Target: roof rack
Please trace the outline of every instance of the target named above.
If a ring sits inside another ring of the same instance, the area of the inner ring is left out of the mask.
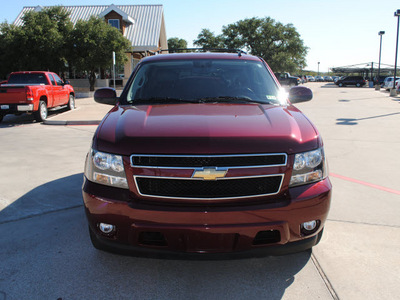
[[[185,52],[189,52],[193,53],[202,52],[220,52],[237,53],[240,57],[242,54],[246,54],[248,53],[240,49],[219,48],[218,48],[175,48],[171,49],[162,49],[156,52],[159,54],[163,52],[175,53],[180,52],[178,53]]]

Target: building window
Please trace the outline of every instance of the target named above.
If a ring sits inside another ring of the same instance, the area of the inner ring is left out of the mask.
[[[120,20],[118,19],[109,19],[108,22],[108,24],[115,28],[120,29]]]

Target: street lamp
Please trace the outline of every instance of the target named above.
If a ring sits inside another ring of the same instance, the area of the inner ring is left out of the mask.
[[[380,44],[379,55],[379,59],[378,72],[376,86],[375,85],[375,90],[380,90],[380,73],[381,57],[382,41],[382,35],[386,34],[385,33],[385,31],[379,31],[378,35],[380,36]]]
[[[399,30],[400,11],[400,9],[399,8],[396,12],[395,10],[394,16],[398,18],[397,25],[396,45],[395,59],[394,74],[393,87],[390,92],[390,96],[396,96],[397,94],[395,88],[396,77],[397,61],[398,46]]]
[[[319,75],[319,68],[320,62],[318,62],[318,77]]]

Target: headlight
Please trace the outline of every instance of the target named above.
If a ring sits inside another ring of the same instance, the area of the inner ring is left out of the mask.
[[[107,185],[115,187],[124,188],[128,189],[128,186],[123,164],[122,156],[102,152],[91,149],[87,157],[85,167],[85,175],[88,180],[101,184]]]
[[[290,182],[290,187],[294,186],[306,184],[314,182],[319,181],[327,177],[327,170],[326,161],[324,153],[323,148],[319,148],[319,149],[307,152],[296,154],[293,166],[293,170]]]

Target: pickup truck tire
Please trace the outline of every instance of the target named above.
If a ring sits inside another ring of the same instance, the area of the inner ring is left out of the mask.
[[[72,110],[75,109],[75,99],[73,95],[70,95],[69,98],[68,106],[68,110]]]
[[[38,112],[37,110],[34,114],[34,118],[39,122],[42,122],[47,119],[48,114],[48,110],[46,102],[42,101],[39,102]]]

